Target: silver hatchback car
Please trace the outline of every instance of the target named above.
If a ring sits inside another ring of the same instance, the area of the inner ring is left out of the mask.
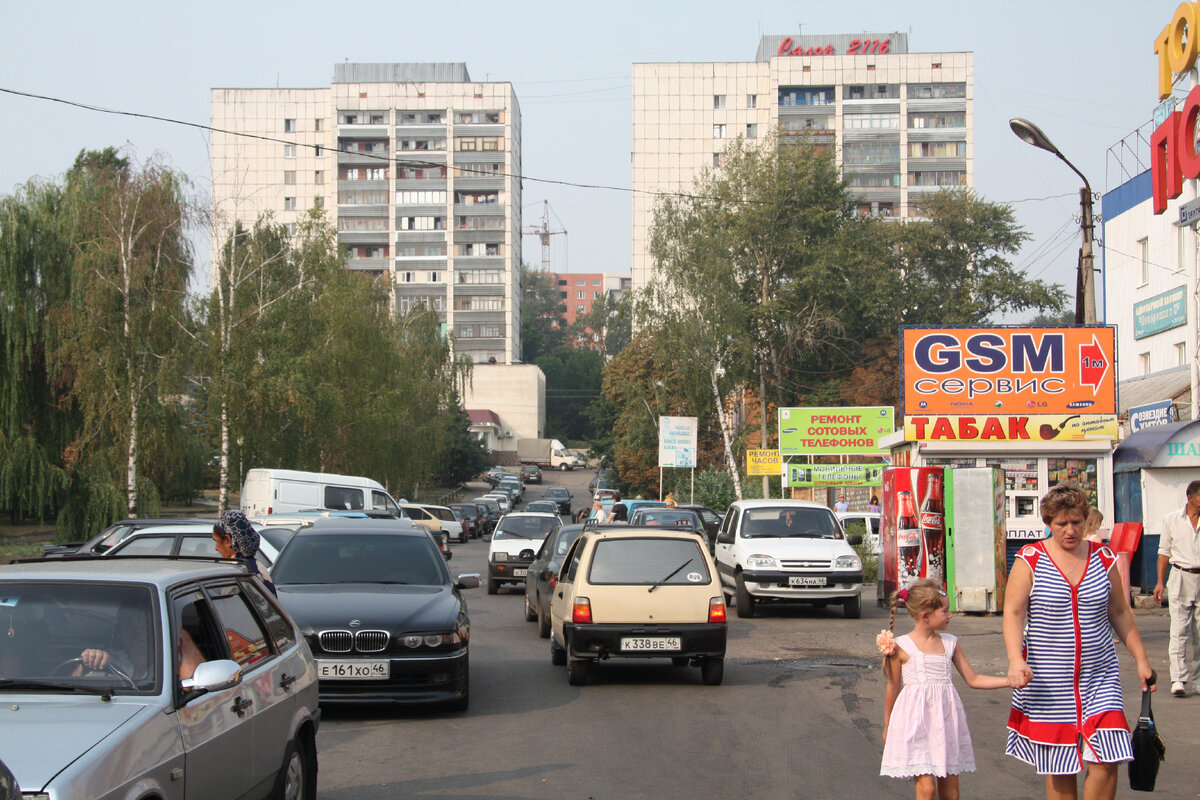
[[[130,558],[105,558],[0,565],[0,754],[27,796],[54,798],[280,798],[313,800],[316,796],[317,758],[315,740],[320,717],[314,659],[294,624],[275,599],[240,567],[227,562]]]

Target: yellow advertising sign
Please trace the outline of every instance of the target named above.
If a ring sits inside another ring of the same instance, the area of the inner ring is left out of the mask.
[[[973,416],[907,416],[904,420],[905,441],[1023,441],[1036,442],[1106,440],[1115,441],[1118,437],[1118,423],[1115,415],[1021,415]]]
[[[747,465],[747,475],[752,476],[778,476],[783,474],[781,456],[779,450],[760,449],[746,451]]]

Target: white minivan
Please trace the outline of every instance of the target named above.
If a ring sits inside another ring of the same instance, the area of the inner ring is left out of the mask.
[[[398,517],[404,516],[398,505],[381,484],[370,478],[280,469],[256,468],[248,471],[241,493],[241,510],[250,517],[318,510],[361,511],[383,511]]]

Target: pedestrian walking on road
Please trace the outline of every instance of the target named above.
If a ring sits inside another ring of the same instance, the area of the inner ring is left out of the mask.
[[[1119,663],[1114,642],[1114,632],[1134,658],[1142,691],[1147,692],[1152,673],[1111,549],[1083,538],[1084,522],[1089,509],[1088,496],[1076,486],[1060,483],[1042,497],[1039,512],[1052,537],[1020,548],[1008,578],[1002,628],[1008,663],[1008,678],[1014,689],[1007,736],[1006,753],[1033,766],[1044,778],[1047,799],[1077,797],[1077,774],[1087,766],[1083,795],[1090,800],[1110,800],[1115,797],[1119,763],[1133,759],[1130,734],[1123,708]]]
[[[975,771],[973,748],[963,705],[951,681],[952,664],[970,687],[980,689],[1008,688],[1008,678],[976,674],[955,636],[944,633],[951,618],[947,593],[935,582],[925,578],[914,583],[906,592],[893,594],[888,628],[877,637],[877,644],[885,657],[884,668],[887,680],[884,713],[884,746],[880,775],[915,780],[916,799],[959,798],[958,774]],[[915,624],[912,633],[893,639],[896,606],[902,598]]]
[[[1164,595],[1164,580],[1170,615],[1170,629],[1168,649],[1172,696],[1184,697],[1190,689],[1196,691],[1195,681],[1200,680],[1200,480],[1190,482],[1186,488],[1186,503],[1184,507],[1165,516],[1163,524],[1164,530],[1160,537],[1157,561],[1157,581],[1153,591],[1154,600],[1160,603]],[[1166,578],[1168,563],[1171,567],[1170,577]],[[1189,647],[1192,655],[1188,660]]]

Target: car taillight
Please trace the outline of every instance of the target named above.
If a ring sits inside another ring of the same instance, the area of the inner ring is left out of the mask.
[[[590,602],[588,598],[578,597],[573,601],[572,621],[575,623],[592,623],[592,616],[590,606]]]
[[[727,612],[725,603],[723,598],[719,597],[710,598],[708,621],[711,623],[723,623],[727,622]]]

